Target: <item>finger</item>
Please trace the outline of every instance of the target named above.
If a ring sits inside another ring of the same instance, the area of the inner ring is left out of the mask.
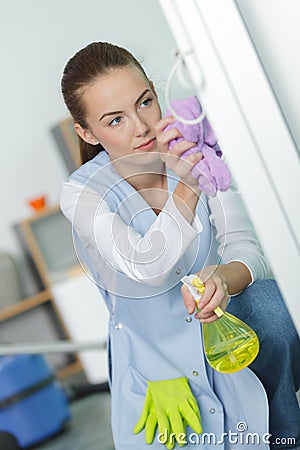
[[[201,298],[198,303],[198,309],[199,309],[203,310],[205,306],[209,303],[215,292],[217,287],[215,281],[211,278],[209,278],[205,283],[205,288],[204,292],[201,297]]]
[[[134,434],[138,434],[139,433],[144,429],[147,419],[148,415],[148,411],[145,409],[144,409],[141,416],[140,417],[133,430]]]
[[[229,297],[227,293],[222,290],[224,289],[216,289],[215,293],[214,294],[208,303],[199,311],[195,314],[195,318],[198,319],[204,319],[208,318],[211,314],[213,314],[214,310],[222,304],[222,305],[227,302]]]
[[[218,320],[219,318],[219,316],[214,313],[212,315],[207,318],[204,319],[200,319],[200,322],[203,323],[212,323]]]
[[[169,152],[175,156],[179,156],[179,157],[186,151],[196,147],[197,144],[195,142],[191,142],[186,140],[181,140],[175,143],[171,150]],[[196,153],[196,151],[190,155],[189,156]]]
[[[190,293],[187,287],[188,286],[183,285],[181,288],[181,292],[184,300],[184,304],[187,310],[188,314],[192,314],[195,310],[195,301],[193,297]]]
[[[151,411],[148,417],[145,428],[145,440],[147,444],[151,444],[152,443],[154,438],[157,425],[157,417],[155,412],[153,411]]]
[[[171,430],[170,424],[168,418],[165,413],[161,411],[157,411],[158,428],[160,433],[164,434],[167,438],[167,442],[169,442],[170,438]]]
[[[174,410],[169,416],[169,419],[171,427],[172,432],[176,433],[175,434],[175,437],[177,442],[182,441],[181,437],[178,436],[181,435],[185,433],[185,429],[184,427],[183,420],[178,410]]]
[[[198,414],[197,415],[192,407],[188,404],[187,405],[183,405],[181,408],[181,412],[187,423],[196,433],[200,434],[202,431],[201,421]]]
[[[173,436],[170,437],[170,438],[165,445],[167,446],[165,447],[169,450],[172,450],[173,449],[175,444],[175,440]]]
[[[181,164],[184,168],[185,166],[187,171],[190,173],[193,168],[197,162],[198,163],[202,158],[202,153],[198,151],[196,151],[187,155],[188,156],[183,156],[185,152],[186,152],[191,149],[194,148],[192,144],[186,141],[179,141],[170,151],[169,149],[168,154],[174,158],[174,160]]]
[[[202,309],[202,313],[205,314],[211,312],[216,308],[222,303],[227,300],[228,296],[228,292],[227,291],[224,287],[222,281],[218,278],[215,282],[215,290],[210,300]]]
[[[201,417],[199,408],[196,400],[195,397],[191,397],[187,400],[191,408],[192,408],[199,420],[200,423],[201,421]]]
[[[195,424],[197,427],[197,423],[200,425],[200,429],[199,433],[203,432],[202,431],[201,418],[201,416],[197,401],[196,400],[194,397],[190,397],[192,398],[188,398],[188,403],[191,408],[194,412],[196,417],[198,420],[198,422],[196,423]]]
[[[152,397],[148,390],[147,391],[143,409],[140,417],[138,421],[133,430],[134,434],[136,434],[140,433],[143,428],[144,430],[145,424],[146,424],[150,409],[150,405],[152,402]]]
[[[177,441],[177,442],[179,446],[179,447],[183,447],[187,444],[186,433],[184,433],[184,437],[180,437],[179,441]]]
[[[169,148],[170,142],[171,142],[176,139],[181,137],[180,133],[179,132],[176,128],[173,128],[159,135],[159,134],[156,135],[156,139],[157,147],[159,151],[164,153],[169,154]]]
[[[159,432],[165,436],[166,440],[165,444],[166,448],[172,450],[170,449],[174,448],[175,442],[174,436],[172,434],[171,426],[168,418],[165,413],[161,412],[162,413],[158,412],[157,416],[158,422],[158,428]]]
[[[196,318],[194,319],[205,320],[209,318],[215,314],[214,311],[208,312],[209,313],[204,313],[201,311],[197,313],[196,313],[194,317]]]
[[[200,161],[203,157],[202,152],[198,151],[194,153],[192,153],[185,158],[186,161],[190,162],[190,164],[194,167],[195,164]]]
[[[187,156],[186,158],[183,158],[179,156],[174,156],[174,158],[178,158],[176,162],[177,163],[176,170],[177,174],[180,174],[181,178],[191,177],[197,185],[198,181],[192,174],[193,169],[196,164],[201,160],[202,156],[201,152],[197,152]]]
[[[164,131],[167,126],[172,124],[176,122],[176,119],[172,116],[167,116],[161,119],[155,124],[154,129],[156,133],[156,134],[160,134],[164,132]]]

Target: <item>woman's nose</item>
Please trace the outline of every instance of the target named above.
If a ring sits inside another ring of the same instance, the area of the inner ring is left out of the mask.
[[[145,122],[137,115],[134,121],[133,128],[133,133],[135,137],[144,136],[149,132],[150,128],[147,124],[146,122]]]

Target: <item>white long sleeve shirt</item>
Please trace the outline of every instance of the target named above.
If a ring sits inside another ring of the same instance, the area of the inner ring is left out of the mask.
[[[171,194],[162,211],[155,219],[144,235],[140,234],[136,229],[123,221],[118,213],[111,211],[106,203],[97,192],[72,180],[64,183],[61,198],[61,207],[64,214],[72,223],[79,237],[86,247],[94,246],[105,261],[115,269],[123,273],[133,280],[150,285],[157,286],[162,285],[177,262],[184,254],[187,249],[202,231],[202,224],[196,214],[190,225],[177,209]],[[246,265],[252,275],[252,281],[265,277],[267,268],[262,249],[252,227],[238,192],[232,189],[208,200],[210,222],[215,229],[215,237],[217,241],[219,255],[223,263],[228,263],[232,261],[239,261]]]

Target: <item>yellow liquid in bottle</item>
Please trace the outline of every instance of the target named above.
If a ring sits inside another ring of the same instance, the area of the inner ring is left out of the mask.
[[[206,357],[210,365],[217,371],[224,373],[232,373],[240,370],[248,366],[257,356],[259,349],[259,343],[256,336],[252,336],[238,336],[232,339],[229,336],[226,341],[218,343],[217,345],[205,348]]]
[[[232,373],[241,370],[249,365],[256,357],[259,351],[259,340],[254,330],[235,316],[227,312],[222,311],[218,306],[214,311],[219,318],[218,320],[211,323],[203,323],[202,327],[204,351],[208,362],[216,371],[224,373]],[[191,282],[193,286],[197,288],[200,295],[202,295],[205,289],[203,281],[196,277]],[[199,298],[195,301],[198,303]]]

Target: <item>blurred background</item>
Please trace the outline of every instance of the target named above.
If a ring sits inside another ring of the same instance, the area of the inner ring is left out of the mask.
[[[153,80],[164,110],[164,92],[173,61],[176,45],[158,0],[116,0],[112,2],[104,0],[62,0],[58,2],[47,0],[12,0],[1,2],[0,27],[0,43],[1,65],[0,77],[1,101],[0,194],[0,341],[5,342],[66,340],[105,342],[107,314],[94,285],[86,283],[86,278],[79,267],[72,246],[71,231],[58,210],[58,204],[62,184],[70,172],[65,156],[54,134],[69,117],[60,94],[60,82],[63,69],[69,58],[81,48],[94,41],[108,41],[124,47],[131,51],[144,66],[149,77]],[[300,33],[299,29],[300,5],[299,0],[235,0],[297,147],[300,147],[300,58]],[[72,350],[68,356],[54,355],[49,357],[50,364],[64,381],[82,374],[85,381],[98,385],[106,382],[106,354],[103,348],[100,357],[93,352],[76,355]],[[175,78],[172,84],[171,97],[193,94],[186,91]],[[46,206],[37,212],[29,204],[29,200],[45,196]],[[257,108],[263,107],[257,98]]]

